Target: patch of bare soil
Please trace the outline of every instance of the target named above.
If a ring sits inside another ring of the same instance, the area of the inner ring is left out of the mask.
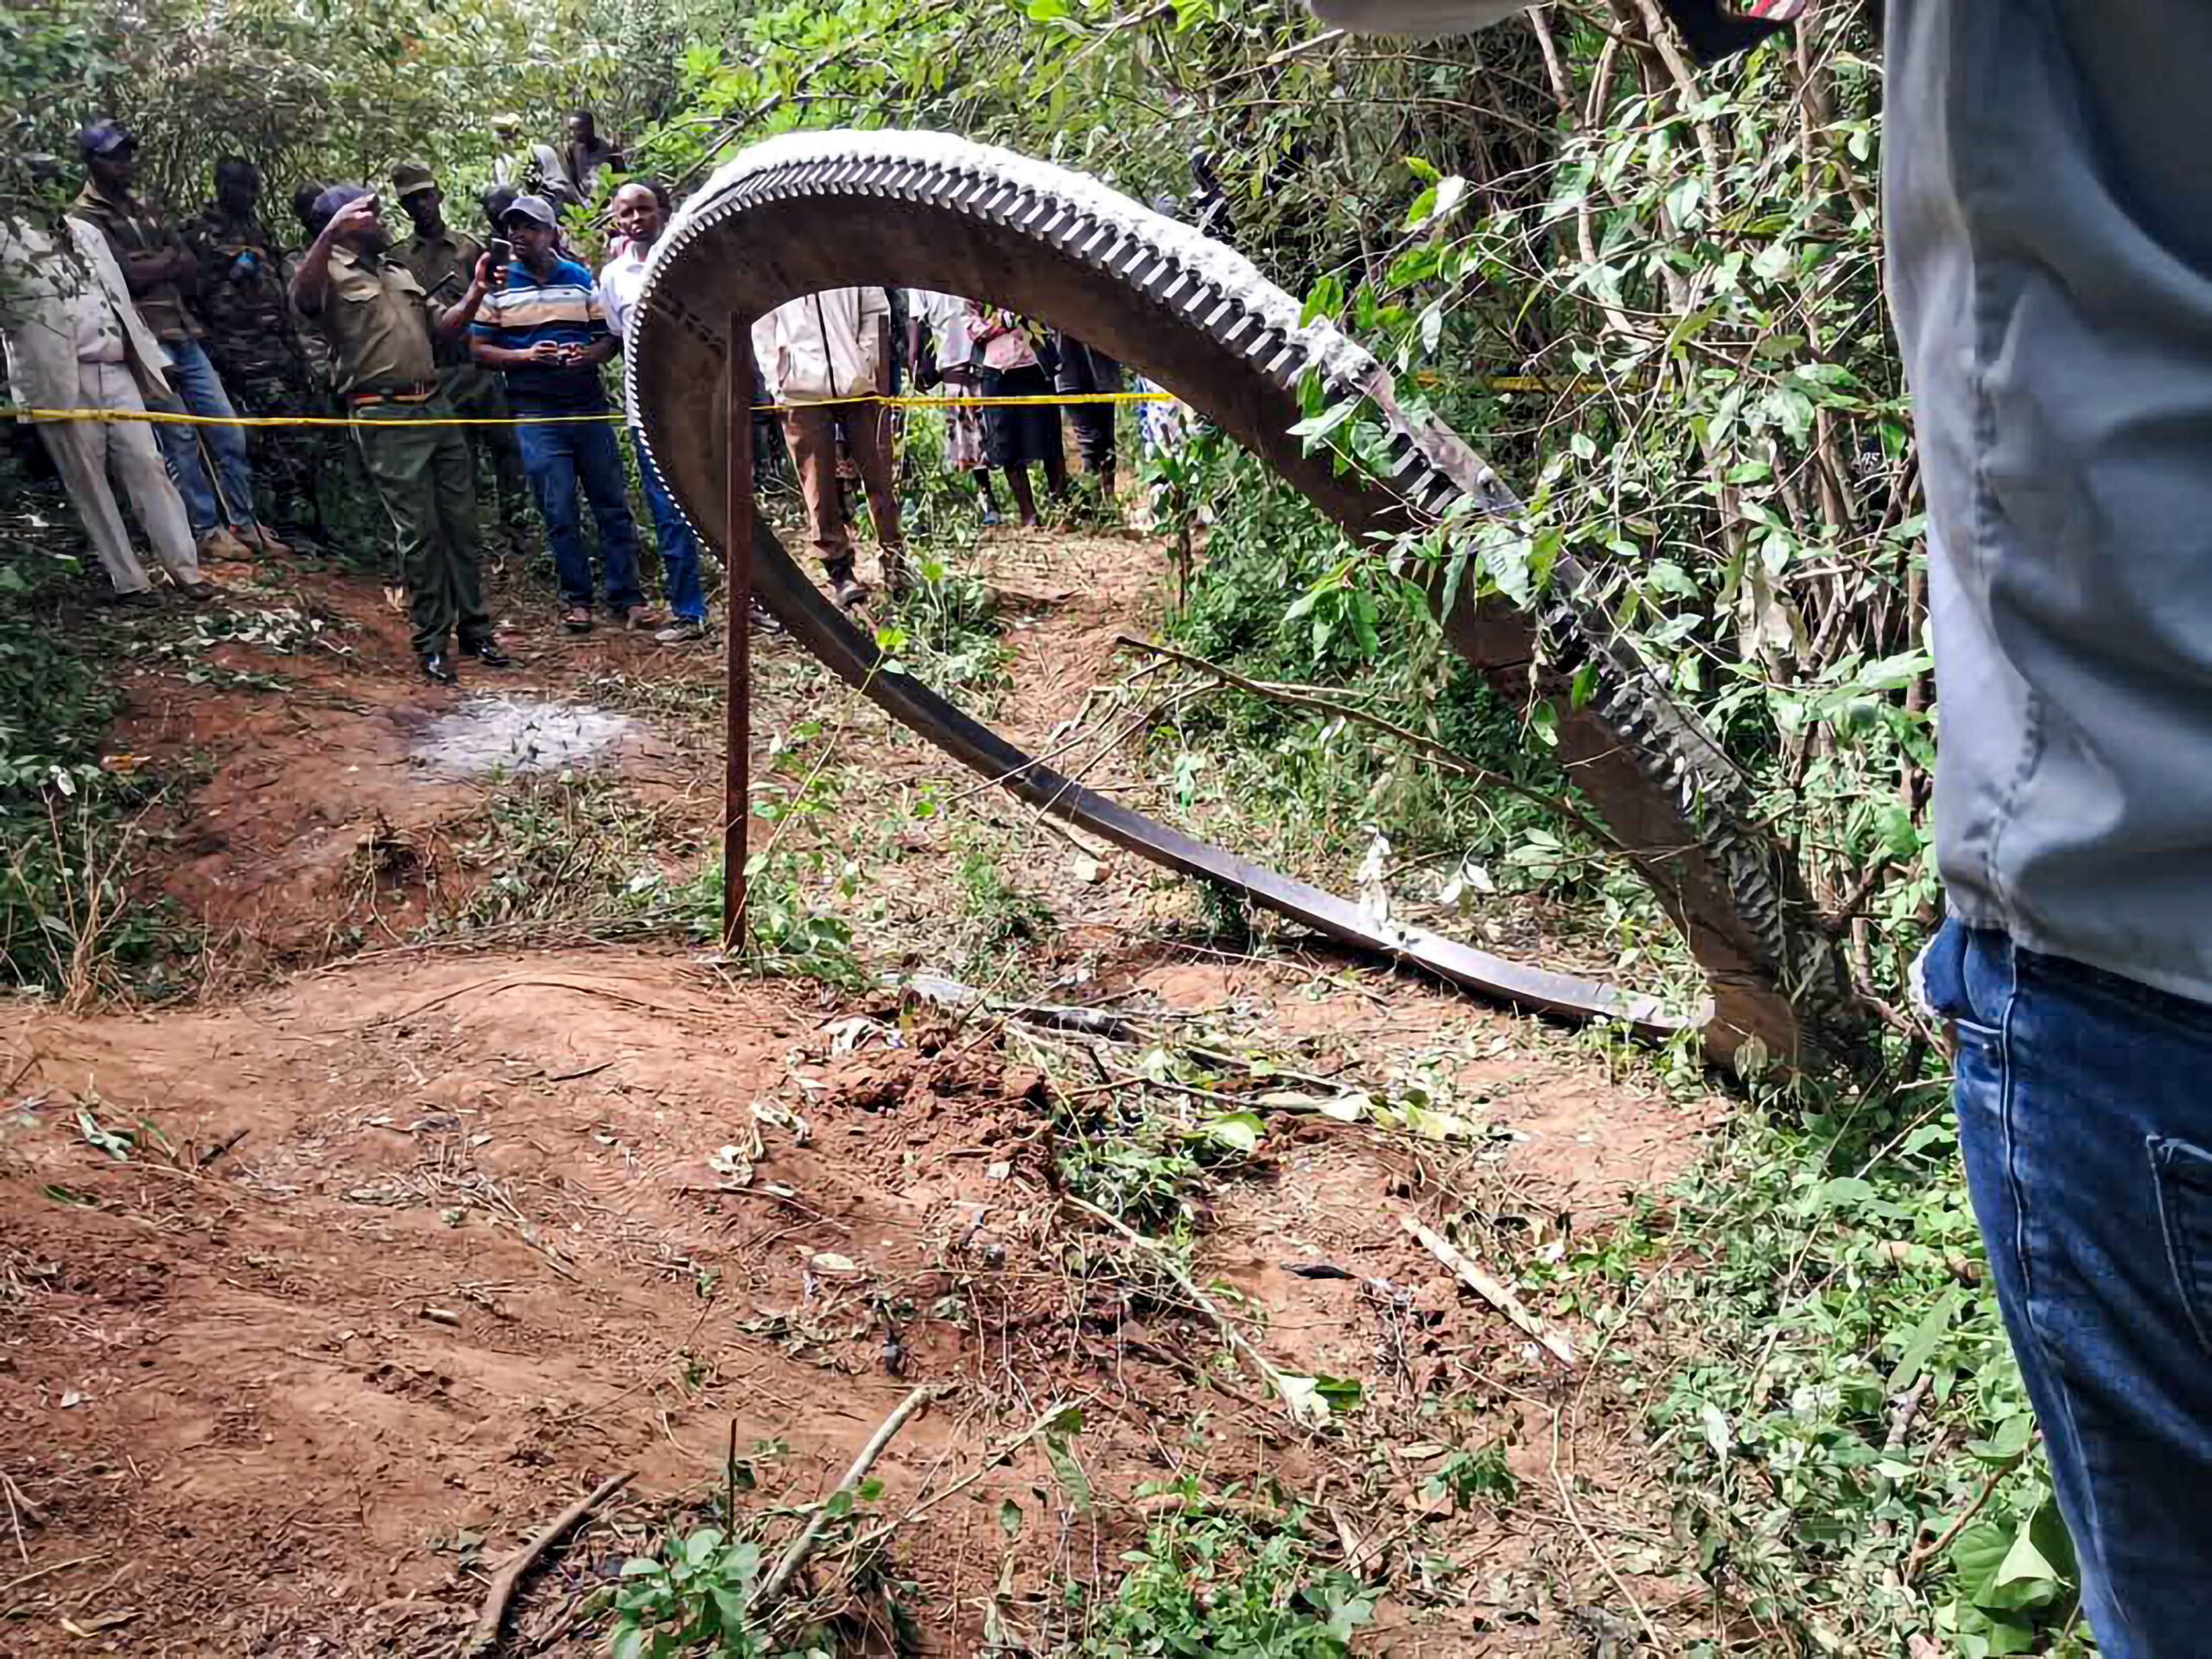
[[[887,1514],[972,1474],[976,1481],[894,1549],[931,1653],[976,1652],[983,1602],[1012,1624],[1050,1632],[1057,1576],[1090,1577],[1141,1523],[1139,1487],[1184,1473],[1310,1491],[1339,1454],[1288,1421],[1256,1377],[1224,1371],[1205,1316],[1109,1263],[1116,1246],[1060,1203],[1040,1077],[938,1027],[826,1012],[791,991],[731,982],[678,956],[613,953],[390,960],[324,972],[229,1009],[162,1018],[16,1016],[0,1027],[16,1081],[0,1150],[0,1460],[15,1487],[25,1556],[43,1575],[6,1592],[0,1643],[10,1652],[428,1654],[467,1622],[487,1565],[609,1471],[639,1471],[620,1509],[534,1585],[514,1651],[546,1634],[667,1511],[715,1489],[726,1446],[781,1445],[758,1471],[776,1503],[813,1500],[907,1389],[931,1381],[950,1390],[878,1464]],[[1281,1369],[1373,1377],[1415,1398],[1507,1376],[1541,1393],[1545,1369],[1391,1224],[1414,1184],[1401,1154],[1369,1138],[1319,1134],[1230,1184],[1201,1256]],[[1010,1547],[995,1519],[1004,1500],[1033,1510],[1055,1478],[1034,1445],[994,1469],[988,1457],[1052,1401],[1082,1402],[1088,1426],[1075,1444],[1099,1506],[1052,1545]],[[1418,1510],[1414,1482],[1385,1478],[1382,1496]],[[1351,1277],[1301,1277],[1320,1262]],[[584,1653],[582,1634],[543,1650]]]

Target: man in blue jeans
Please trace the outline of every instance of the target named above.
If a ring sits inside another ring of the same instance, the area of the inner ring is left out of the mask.
[[[699,550],[695,534],[670,495],[639,431],[633,393],[626,385],[625,414],[635,446],[640,480],[653,522],[664,569],[671,625],[655,636],[664,645],[699,639],[703,632],[706,607],[700,579]],[[612,213],[622,242],[598,275],[598,302],[616,341],[626,350],[652,247],[664,226],[670,207],[664,188],[657,183],[635,180],[620,186],[612,199]]]
[[[2080,1558],[2084,1605],[2105,1659],[2190,1659],[2212,1653],[2212,177],[2204,87],[2212,78],[2212,8],[2152,0],[1886,0],[1884,197],[1891,299],[1912,390],[1929,519],[1929,604],[1942,721],[1935,830],[1952,917],[1921,961],[1921,993],[1957,1033],[1955,1100],[1967,1173],[2008,1332],[2044,1433],[2055,1488]],[[1357,29],[1454,33],[1519,10],[1497,0],[1313,0],[1324,19]],[[1731,51],[1802,10],[1802,0],[1668,0],[1692,43]]]
[[[235,415],[223,383],[202,345],[208,330],[186,299],[186,287],[198,283],[199,259],[155,207],[135,195],[135,139],[116,122],[101,120],[78,131],[77,143],[88,177],[69,214],[101,232],[117,259],[139,315],[170,358],[169,397],[148,396],[147,407],[159,412],[196,415],[227,423]],[[258,551],[283,557],[292,550],[259,524],[254,480],[244,429],[233,424],[162,422],[154,428],[164,460],[182,499],[201,563],[242,562]],[[203,442],[217,469],[212,480],[202,459]]]
[[[620,626],[650,628],[657,620],[641,605],[636,570],[637,537],[626,499],[625,474],[600,372],[618,345],[600,308],[588,270],[556,251],[557,223],[551,206],[542,197],[521,196],[505,210],[499,226],[515,250],[501,285],[488,296],[472,326],[471,351],[479,362],[504,371],[525,467],[553,551],[563,601],[562,623],[572,633],[588,632],[592,627],[593,574],[582,535],[577,486],[588,499],[598,531],[605,604]]]

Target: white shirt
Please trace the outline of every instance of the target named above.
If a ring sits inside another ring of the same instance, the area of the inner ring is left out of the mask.
[[[601,269],[595,282],[598,306],[626,356],[629,349],[631,325],[644,284],[652,248],[626,242],[620,252]],[[639,423],[627,372],[624,376],[626,422],[634,427]]]
[[[880,286],[829,289],[791,301],[755,322],[752,334],[757,363],[774,401],[818,402],[874,394],[877,389],[878,319],[889,317],[888,296]]]

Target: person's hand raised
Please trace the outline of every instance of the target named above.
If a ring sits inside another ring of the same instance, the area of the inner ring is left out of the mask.
[[[374,196],[358,197],[338,209],[330,220],[328,232],[334,238],[345,236],[374,225],[379,218],[379,204]]]

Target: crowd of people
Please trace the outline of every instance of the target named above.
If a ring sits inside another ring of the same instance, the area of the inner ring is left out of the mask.
[[[213,591],[220,566],[291,554],[288,540],[326,537],[322,491],[347,444],[397,543],[391,601],[409,613],[413,648],[429,679],[455,683],[458,656],[505,664],[482,594],[479,474],[489,474],[493,533],[512,556],[530,556],[533,509],[559,588],[559,626],[581,635],[602,619],[671,645],[701,638],[708,622],[699,546],[639,436],[635,407],[621,410],[662,568],[665,618],[646,606],[626,466],[603,373],[632,327],[653,248],[673,212],[668,191],[651,180],[623,179],[606,201],[613,232],[596,273],[573,256],[561,213],[594,201],[625,161],[586,111],[573,111],[560,144],[524,144],[517,118],[493,118],[504,152],[480,201],[487,238],[454,226],[435,170],[416,160],[391,168],[388,190],[412,233],[396,235],[382,188],[302,181],[290,197],[304,245],[289,249],[263,218],[260,173],[240,157],[216,162],[209,205],[181,223],[137,192],[137,142],[121,123],[101,119],[75,135],[82,184],[58,225],[0,224],[0,324],[17,407],[171,414],[197,419],[36,422],[121,604],[160,602],[126,530],[116,484],[175,588],[196,600]],[[977,300],[863,286],[804,296],[760,320],[754,340],[763,401],[780,406],[779,426],[827,586],[848,608],[870,597],[856,568],[849,492],[866,499],[886,587],[895,594],[913,578],[901,538],[896,411],[879,398],[906,388],[938,396],[1030,398],[1119,391],[1121,365],[1078,340]],[[1039,522],[1033,467],[1053,502],[1070,498],[1061,408],[1042,402],[945,409],[947,465],[975,480],[983,523],[999,523],[996,470],[1023,525]],[[1083,469],[1109,499],[1116,486],[1115,405],[1102,401],[1065,408]],[[286,426],[284,417],[335,414],[347,427]]]

